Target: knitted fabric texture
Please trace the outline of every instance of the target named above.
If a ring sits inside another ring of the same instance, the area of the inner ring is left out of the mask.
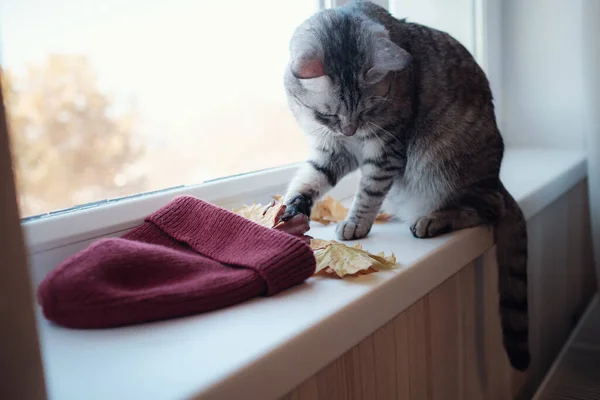
[[[286,233],[264,227],[226,210],[192,197],[179,197],[147,218],[143,224],[122,237],[98,240],[86,249],[74,255],[52,271],[38,287],[38,299],[46,318],[58,324],[74,328],[106,328],[190,315],[222,308],[263,295],[270,296],[303,282],[314,273],[316,264],[313,252],[302,240]]]

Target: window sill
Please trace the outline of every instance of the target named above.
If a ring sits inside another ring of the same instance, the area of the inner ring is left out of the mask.
[[[86,331],[69,330],[51,325],[42,316],[38,319],[46,377],[50,397],[58,399],[132,398],[157,399],[184,398],[244,398],[251,392],[253,398],[267,399],[282,396],[415,302],[493,245],[491,230],[475,228],[428,240],[414,239],[406,226],[394,223],[376,225],[369,238],[360,242],[371,251],[394,251],[400,264],[396,269],[347,280],[313,277],[305,284],[271,298],[262,298],[216,312],[181,319],[110,330]],[[530,218],[583,179],[587,173],[585,154],[575,151],[529,149],[509,149],[506,154],[502,174],[505,185],[521,205],[526,216]],[[311,236],[326,239],[333,238],[333,227],[314,226]]]

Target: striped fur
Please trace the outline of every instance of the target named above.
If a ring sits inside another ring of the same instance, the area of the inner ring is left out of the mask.
[[[337,235],[344,241],[367,236],[385,198],[398,204],[398,216],[408,222],[414,237],[427,238],[456,230],[482,225],[495,226],[499,272],[500,309],[505,347],[512,365],[521,371],[529,366],[527,286],[527,236],[524,218],[519,206],[500,182],[499,172],[505,146],[496,123],[491,91],[486,76],[466,49],[448,34],[420,25],[393,18],[386,10],[369,2],[356,2],[334,9],[321,11],[306,21],[298,28],[291,41],[291,63],[285,75],[285,85],[291,110],[307,136],[311,150],[308,160],[291,183],[286,194],[286,219],[301,213],[309,215],[313,203],[334,186],[345,175],[357,169],[361,172],[360,184],[347,220],[337,225]]]

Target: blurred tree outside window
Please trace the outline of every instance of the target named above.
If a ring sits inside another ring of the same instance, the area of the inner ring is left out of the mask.
[[[42,66],[29,69],[23,76],[14,76],[8,71],[2,75],[2,84],[8,116],[12,150],[15,155],[15,170],[22,214],[29,215],[89,202],[99,199],[120,197],[132,193],[144,191],[147,185],[147,177],[135,172],[135,165],[142,155],[143,147],[135,142],[133,135],[134,114],[133,107],[122,115],[111,115],[110,99],[98,89],[96,76],[89,62],[84,56],[63,55],[51,55]]]
[[[296,26],[319,8],[319,0],[198,1],[190,0],[107,0],[100,2],[89,0],[54,0],[51,5],[43,0],[5,0],[0,5],[0,62],[2,84],[22,216],[32,216],[88,203],[183,185],[299,162],[305,158],[308,150],[303,136],[288,108],[283,87],[283,73],[288,61],[288,41]]]

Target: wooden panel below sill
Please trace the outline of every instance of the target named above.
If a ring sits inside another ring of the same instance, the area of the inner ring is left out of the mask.
[[[483,262],[473,263],[466,267],[363,341],[357,346],[333,362],[288,395],[288,399],[304,400],[313,399],[477,399],[507,399],[513,396],[512,382],[518,377],[510,368],[502,347],[497,310],[496,297],[487,293],[495,293],[496,276],[491,265],[486,264],[495,262],[491,253]],[[474,287],[479,279],[483,284],[483,290],[475,292]],[[490,316],[479,320],[480,324],[473,323],[477,315]]]
[[[529,399],[596,290],[592,261],[586,181],[583,181],[528,222],[529,236],[530,314],[532,365],[526,374],[511,369],[502,345],[498,304],[495,247],[437,287],[392,320],[285,396],[284,400],[329,400],[344,399],[383,400],[392,399],[505,400],[517,397]]]

